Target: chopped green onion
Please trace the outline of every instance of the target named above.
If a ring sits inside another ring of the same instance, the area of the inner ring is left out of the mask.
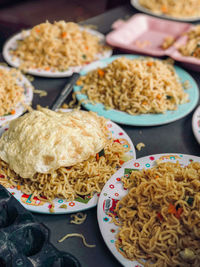
[[[166,98],[168,99],[172,99],[173,97],[174,96],[167,95]]]
[[[187,202],[191,207],[193,204],[194,198],[193,197],[189,197],[187,201]]]

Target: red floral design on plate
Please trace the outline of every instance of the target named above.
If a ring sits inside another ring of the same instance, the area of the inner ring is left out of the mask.
[[[139,167],[141,165],[137,162],[135,162],[134,165],[135,167]]]

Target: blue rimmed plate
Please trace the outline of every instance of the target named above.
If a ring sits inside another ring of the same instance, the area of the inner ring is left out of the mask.
[[[131,115],[125,112],[113,109],[105,109],[104,105],[100,103],[94,105],[90,103],[81,103],[87,109],[98,113],[99,115],[121,124],[137,126],[153,126],[165,124],[175,121],[182,118],[188,114],[194,109],[198,102],[199,96],[199,89],[195,81],[190,74],[178,66],[174,66],[176,72],[182,83],[188,80],[190,87],[184,91],[189,94],[189,102],[178,106],[178,109],[174,111],[168,111],[163,114],[151,114]],[[112,56],[112,57],[100,60],[86,66],[80,73],[81,76],[85,76],[89,71],[99,68],[103,68],[105,67],[114,60],[122,56],[127,58],[132,59],[140,58],[140,56],[134,55],[119,55],[117,56]],[[79,101],[88,99],[86,95],[79,93],[81,94],[76,94],[77,100]],[[77,92],[81,90],[81,86],[76,85],[74,88],[74,92]]]

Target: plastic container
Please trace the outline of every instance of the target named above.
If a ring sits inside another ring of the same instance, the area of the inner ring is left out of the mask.
[[[168,56],[172,58],[177,61],[181,62],[186,68],[191,69],[196,71],[200,71],[200,60],[193,57],[188,57],[184,56],[178,51],[178,47],[183,44],[185,44],[187,40],[187,36],[183,35],[185,33],[195,26],[189,23],[184,23],[173,21],[165,20],[142,14],[136,14],[129,19],[125,22],[121,20],[116,21],[113,25],[114,30],[106,36],[106,40],[109,45],[116,47],[130,53],[135,53],[140,54],[160,57],[164,56]],[[161,47],[165,38],[170,36],[175,39],[174,44],[165,50]]]
[[[57,250],[49,241],[50,230],[44,225],[36,221],[31,213],[26,210],[1,184],[0,186],[0,266],[3,267],[79,267],[81,266],[79,262],[75,257],[68,253]]]

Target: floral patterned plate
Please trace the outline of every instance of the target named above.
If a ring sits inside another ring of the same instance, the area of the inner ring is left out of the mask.
[[[192,122],[192,126],[193,132],[199,144],[200,144],[200,105],[195,111],[193,115]]]
[[[98,221],[101,233],[106,244],[112,253],[123,266],[128,267],[141,267],[143,266],[136,261],[131,261],[122,256],[118,251],[115,246],[115,242],[116,238],[115,238],[118,228],[115,224],[111,222],[112,218],[108,214],[108,212],[113,214],[116,203],[123,197],[128,193],[123,187],[121,180],[121,177],[125,175],[127,169],[148,169],[156,165],[157,160],[165,162],[179,162],[184,166],[188,165],[191,161],[195,161],[200,162],[200,157],[188,155],[181,154],[177,154],[171,153],[173,154],[159,154],[147,156],[136,160],[132,160],[116,172],[108,181],[103,188],[99,198],[97,211]]]
[[[31,201],[31,195],[27,195],[22,193],[19,189],[13,187],[11,188],[6,185],[6,184],[1,183],[6,187],[8,191],[12,193],[16,198],[24,207],[33,212],[43,213],[48,214],[62,214],[71,213],[88,209],[96,206],[99,194],[95,194],[91,199],[88,197],[83,198],[79,197],[73,201],[67,201],[63,199],[56,199],[52,202],[55,204],[54,213],[51,212],[51,207],[50,203],[44,202],[40,200],[36,197]],[[114,139],[122,144],[126,149],[126,155],[134,159],[136,158],[136,154],[134,146],[131,140],[127,134],[116,124],[108,120],[107,126],[112,135]],[[0,128],[0,135],[6,130],[8,126],[4,126],[3,128]],[[0,174],[0,184],[1,182],[1,172]],[[125,166],[128,163],[124,163]]]
[[[21,32],[8,39],[3,47],[3,56],[7,63],[14,67],[19,67],[20,65],[20,60],[19,58],[15,58],[11,55],[10,51],[16,49],[17,45],[17,41],[22,39],[29,34],[30,30],[26,30],[26,31],[22,36]],[[53,69],[48,70],[40,69],[35,69],[31,68],[26,70],[26,72],[32,75],[44,77],[58,78],[61,77],[67,77],[71,75],[75,72],[79,72],[84,66],[73,66],[75,67],[70,67],[66,70],[62,71],[57,71]],[[104,35],[97,31],[90,29],[85,28],[87,31],[92,34],[98,37],[99,37],[100,42],[105,45],[105,39]],[[101,59],[106,58],[112,55],[112,49],[110,48],[104,51],[104,52],[97,55],[97,59]],[[84,27],[80,27],[81,29]]]
[[[135,8],[141,12],[151,15],[159,17],[164,19],[168,19],[173,20],[187,22],[191,22],[200,20],[200,18],[199,16],[187,17],[176,17],[171,15],[167,15],[166,13],[166,15],[160,12],[161,13],[157,13],[152,11],[151,10],[144,7],[139,3],[139,0],[130,0],[131,5]]]
[[[28,79],[23,75],[20,77],[23,79],[17,79],[17,84],[23,87],[24,89],[24,104],[29,105],[31,104],[33,97],[33,87]],[[19,103],[13,111],[13,114],[5,114],[4,116],[0,116],[0,129],[1,127],[1,126],[9,121],[18,117],[25,111],[24,105],[21,103]],[[1,66],[0,67],[0,68],[5,69],[10,69],[9,67]]]

